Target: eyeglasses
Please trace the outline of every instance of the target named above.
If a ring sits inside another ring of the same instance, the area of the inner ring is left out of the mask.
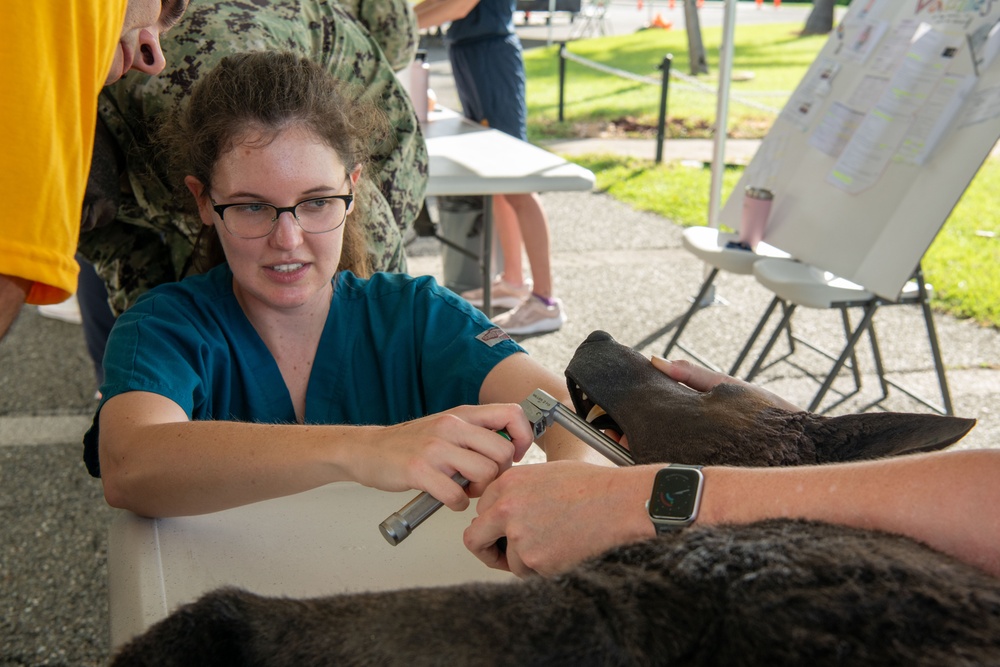
[[[338,228],[343,224],[354,197],[352,192],[345,195],[337,195],[303,200],[290,207],[277,207],[270,204],[258,202],[226,204],[217,204],[212,200],[213,208],[220,217],[228,232],[242,239],[254,239],[267,237],[273,230],[281,213],[290,212],[302,230],[307,233],[316,234],[329,232]]]

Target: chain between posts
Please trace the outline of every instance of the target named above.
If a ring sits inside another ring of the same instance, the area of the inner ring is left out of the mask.
[[[665,134],[669,80],[671,73],[672,54],[666,54],[659,68],[662,73],[659,82],[649,77],[638,76],[632,73],[616,69],[590,61],[570,53],[566,47],[566,42],[560,42],[558,53],[559,65],[558,120],[561,124],[565,119],[566,60],[571,60],[595,69],[624,78],[652,84],[659,83],[661,88],[658,123],[657,124],[657,141],[656,164],[662,163],[663,145],[665,139]]]

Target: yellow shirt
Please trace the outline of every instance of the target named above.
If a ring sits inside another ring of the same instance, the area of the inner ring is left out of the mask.
[[[36,304],[57,303],[76,291],[78,267],[74,259],[79,234],[81,210],[92,154],[98,92],[105,82],[123,26],[127,0],[5,0],[0,3],[0,217],[0,273],[33,281],[27,302]]]

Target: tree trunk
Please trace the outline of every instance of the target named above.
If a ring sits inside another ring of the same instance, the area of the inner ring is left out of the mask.
[[[708,73],[708,66],[700,28],[700,23],[697,10],[697,0],[684,0],[684,11],[688,45],[690,74],[695,75]]]
[[[834,17],[835,0],[814,0],[813,8],[800,35],[806,36],[811,35],[829,34],[833,29]]]

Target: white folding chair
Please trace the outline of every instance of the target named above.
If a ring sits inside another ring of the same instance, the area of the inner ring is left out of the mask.
[[[606,15],[611,0],[589,0],[573,21],[574,24],[569,35],[569,39],[578,39],[590,34],[594,36],[612,34],[610,22]]]
[[[680,319],[663,354],[667,358],[675,346],[704,366],[722,372],[720,368],[694,350],[682,344],[679,339],[695,313],[711,304],[713,300],[708,297],[718,273],[722,271],[743,275],[752,275],[754,263],[763,258],[788,258],[787,254],[763,242],[753,251],[733,247],[729,244],[738,241],[736,234],[722,232],[712,227],[699,226],[685,229],[681,236],[684,248],[711,267],[690,307]],[[757,327],[727,373],[734,376],[745,359],[753,343],[757,338],[780,301],[772,301]],[[789,344],[793,347],[793,341],[789,336]]]
[[[753,263],[753,273],[758,282],[774,293],[771,307],[747,346],[751,346],[778,302],[785,306],[783,316],[746,377],[750,381],[759,373],[782,331],[790,331],[790,321],[797,307],[841,310],[846,340],[843,350],[838,355],[833,355],[798,337],[793,339],[835,361],[834,365],[823,380],[817,393],[807,408],[816,412],[840,371],[847,365],[854,375],[856,389],[860,390],[861,379],[855,355],[855,348],[862,335],[868,333],[882,393],[881,400],[887,397],[890,385],[940,414],[954,414],[929,301],[932,288],[924,282],[922,270],[919,264],[896,300],[885,299],[852,282],[806,264],[790,259],[764,259]],[[936,405],[902,385],[887,378],[877,340],[873,319],[878,308],[892,305],[919,305],[922,310],[942,398],[944,405]],[[852,327],[848,312],[853,307],[862,308],[862,318],[856,327]]]

